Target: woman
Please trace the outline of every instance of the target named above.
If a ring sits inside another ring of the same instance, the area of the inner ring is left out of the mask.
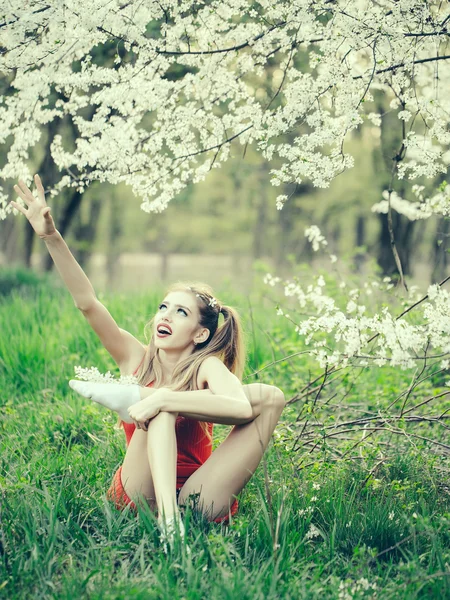
[[[71,381],[70,386],[83,395],[116,411],[123,422],[127,439],[127,449],[123,464],[116,473],[108,495],[121,508],[143,498],[152,508],[156,508],[163,537],[172,543],[176,529],[183,537],[184,531],[179,509],[192,494],[197,497],[197,506],[208,519],[221,522],[237,511],[236,497],[254,473],[264,453],[285,404],[284,395],[278,388],[261,384],[242,385],[240,381],[244,362],[241,330],[237,313],[214,298],[209,287],[179,284],[171,288],[160,305],[152,324],[152,339],[147,347],[128,332],[118,327],[112,316],[96,297],[93,287],[55,227],[39,176],[35,175],[38,199],[34,198],[29,188],[21,181],[13,188],[28,208],[11,201],[12,206],[26,216],[36,233],[43,239],[52,258],[74,301],[118,366],[122,375],[136,374],[140,385],[105,384]],[[211,446],[212,423],[232,424],[234,428],[223,443],[213,452]]]

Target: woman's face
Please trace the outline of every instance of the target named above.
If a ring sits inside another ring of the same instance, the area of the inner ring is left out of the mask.
[[[154,319],[154,338],[156,347],[165,350],[184,350],[190,346],[194,347],[194,339],[198,343],[207,339],[209,333],[207,329],[203,328],[199,325],[199,321],[200,315],[195,296],[191,292],[177,291],[168,293],[160,304]]]

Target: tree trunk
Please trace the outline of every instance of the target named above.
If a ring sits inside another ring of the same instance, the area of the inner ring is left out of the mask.
[[[35,237],[35,233],[33,229],[28,220],[25,220],[24,225],[24,264],[26,268],[31,269],[31,258],[33,249],[33,245]]]
[[[392,221],[393,233],[396,244],[397,250],[404,274],[407,275],[411,274],[411,262],[414,244],[414,231],[416,223],[393,211],[392,214]],[[393,254],[389,231],[387,214],[380,214],[379,217],[381,226],[378,244],[378,263],[384,274],[391,276],[399,272],[398,271]]]
[[[365,227],[366,219],[364,215],[358,215],[356,223],[356,232],[355,239],[356,251],[354,257],[354,269],[357,274],[362,272],[366,257],[366,254],[364,250],[366,235],[366,231]]]
[[[436,283],[441,281],[447,276],[449,260],[448,247],[448,240],[450,236],[450,218],[442,218],[438,220],[432,251],[432,263],[434,266],[431,276],[431,283]]]
[[[260,167],[261,176],[260,179],[261,183],[256,190],[257,197],[256,204],[256,216],[253,234],[253,245],[252,252],[254,261],[258,259],[265,253],[266,243],[267,210],[268,206],[267,207],[268,200],[266,190],[265,179],[264,174],[266,170],[266,165],[264,162]]]
[[[397,270],[393,260],[387,215],[385,214],[379,214],[380,227],[380,231],[378,239],[378,244],[377,261],[384,274],[391,274]]]
[[[1,240],[0,252],[4,253],[5,264],[9,265],[15,262],[17,258],[17,233],[19,229],[17,217],[11,217],[1,222],[0,223],[0,242]]]
[[[167,239],[168,239],[167,211],[160,216],[160,225],[158,233],[157,247],[159,248],[160,262],[160,278],[162,282],[166,282],[168,280],[169,272],[169,255]]]
[[[77,245],[75,247],[75,252],[77,260],[82,268],[84,269],[92,253],[92,247],[96,236],[98,223],[102,205],[100,198],[95,197],[91,199],[89,207],[89,216],[86,222],[83,221],[79,212],[78,215],[78,221],[73,230],[74,235],[77,241]]]
[[[59,119],[56,118],[47,124],[47,138],[44,149],[44,156],[37,171],[45,185],[50,185],[56,180],[56,167],[51,155],[51,147],[54,137],[58,130],[59,123]],[[36,234],[27,220],[25,224],[24,262],[26,267],[31,269],[31,260],[34,242]]]
[[[120,240],[122,232],[122,222],[120,218],[121,213],[120,209],[120,204],[114,189],[113,189],[110,195],[111,211],[109,224],[108,249],[106,261],[107,285],[109,289],[113,289],[116,278],[121,253]]]
[[[70,194],[68,202],[64,205],[60,225],[56,224],[58,230],[64,238],[64,236],[77,212],[82,200],[83,194],[71,188],[69,190]],[[53,268],[53,261],[50,255],[46,254],[44,257],[44,270],[47,272]]]
[[[313,253],[311,245],[306,239],[304,235],[304,227],[298,224],[302,222],[305,223],[305,217],[309,226],[315,223],[308,222],[310,216],[306,212],[302,205],[302,197],[306,194],[310,193],[313,188],[311,184],[298,184],[295,191],[285,204],[282,210],[278,211],[279,225],[279,233],[277,237],[279,243],[276,253],[276,265],[277,269],[282,269],[284,265],[290,264],[292,259],[297,262],[306,263],[310,263],[313,259]]]
[[[402,126],[395,111],[388,111],[385,105],[385,97],[381,94],[376,94],[376,100],[377,112],[383,115],[381,126],[380,146],[373,151],[374,170],[378,175],[377,181],[380,189],[380,200],[382,191],[389,188],[393,163],[402,143]],[[412,255],[414,248],[414,235],[415,223],[393,210],[392,215],[392,227],[395,244],[403,270],[405,275],[411,274]],[[380,228],[378,243],[377,261],[384,274],[391,276],[397,274],[398,270],[395,260],[389,231],[387,214],[379,214]],[[394,188],[401,198],[408,194],[405,180],[394,180]]]

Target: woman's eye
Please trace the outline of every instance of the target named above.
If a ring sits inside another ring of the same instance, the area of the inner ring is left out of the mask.
[[[180,311],[186,316],[187,316],[187,313],[184,309],[180,308],[177,310]]]
[[[158,310],[163,310],[161,309],[166,308],[166,305],[162,303],[163,304],[160,304],[158,308],[160,309]]]

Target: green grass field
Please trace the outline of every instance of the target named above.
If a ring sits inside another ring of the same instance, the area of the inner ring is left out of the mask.
[[[300,437],[297,420],[304,421],[306,415],[326,423],[386,405],[407,386],[412,374],[387,368],[347,374],[325,391],[314,407],[310,396],[287,406],[263,462],[240,496],[240,511],[229,527],[208,523],[197,512],[186,513],[187,540],[193,552],[189,556],[182,547],[166,557],[160,545],[153,515],[145,510],[136,518],[130,513],[116,511],[105,498],[106,489],[125,452],[124,434],[115,428],[116,416],[73,393],[67,384],[77,365],[118,373],[113,362],[73,304],[70,294],[53,285],[31,285],[0,297],[1,456],[0,485],[0,597],[44,599],[237,599],[395,599],[450,598],[450,497],[446,452],[421,438],[449,441],[448,428],[419,423],[415,438],[383,432],[355,448],[355,436],[326,437],[319,423],[316,442]],[[270,365],[284,356],[302,350],[301,341],[262,299],[222,295],[223,300],[240,308],[247,332],[248,357],[246,382],[258,380],[279,385],[289,399],[321,372],[311,359],[304,355]],[[120,325],[142,339],[144,326],[159,300],[158,293],[145,295],[100,297]],[[442,382],[429,379],[416,394],[438,393]],[[230,428],[215,426],[215,445],[219,444]]]

